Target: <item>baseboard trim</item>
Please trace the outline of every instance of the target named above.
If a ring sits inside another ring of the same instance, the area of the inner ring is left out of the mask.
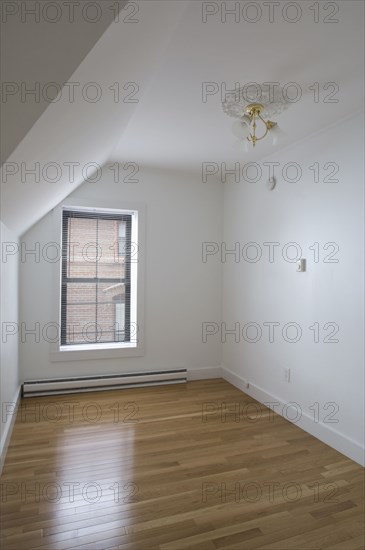
[[[321,422],[315,422],[311,416],[303,411],[300,419],[295,425],[346,456],[365,467],[365,449],[360,444],[334,429],[330,426]],[[254,384],[250,383],[247,389],[247,381],[242,377],[234,373],[225,367],[222,367],[221,372],[224,379],[245,393],[264,405],[268,406],[269,403],[278,403],[279,405],[275,408],[275,412],[282,416],[283,410],[288,403],[262,389]],[[286,420],[291,420],[285,416]]]
[[[10,419],[4,422],[5,426],[4,432],[0,444],[0,475],[2,472],[8,447],[11,437],[16,418],[21,396],[21,388],[20,384],[11,403],[9,404],[14,405],[14,409],[11,415]],[[1,422],[3,422],[3,416],[4,412],[2,409],[2,415]],[[5,401],[2,405],[6,405]]]
[[[188,381],[193,380],[198,380],[222,378],[222,370],[220,366],[216,366],[214,367],[205,367],[188,370],[187,377]]]

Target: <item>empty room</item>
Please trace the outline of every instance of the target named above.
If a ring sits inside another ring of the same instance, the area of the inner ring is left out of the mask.
[[[360,0],[315,1],[85,0],[2,0],[1,6],[1,480],[0,484],[1,550],[360,550],[364,549],[364,167],[364,2]]]

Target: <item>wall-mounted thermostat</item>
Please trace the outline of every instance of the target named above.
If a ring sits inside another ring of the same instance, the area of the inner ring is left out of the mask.
[[[305,272],[306,270],[306,260],[302,258],[297,261],[297,271],[300,272]]]

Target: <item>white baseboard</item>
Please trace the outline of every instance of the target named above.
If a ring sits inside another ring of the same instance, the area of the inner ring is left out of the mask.
[[[214,367],[205,367],[189,370],[188,369],[187,377],[188,381],[193,380],[213,379],[222,377],[222,370],[220,366],[216,366]]]
[[[1,420],[5,425],[0,444],[0,475],[2,472],[8,447],[16,418],[16,415],[20,401],[21,393],[21,387],[20,385],[15,394],[13,401],[9,403],[11,412],[9,412],[9,417],[4,421],[4,416],[6,413],[4,407],[7,403],[2,404],[3,408],[2,413],[1,411],[2,416]]]
[[[322,422],[315,422],[313,418],[307,413],[302,410],[301,418],[294,424],[341,453],[363,466],[365,466],[365,449],[357,442],[349,438],[329,425]],[[247,382],[244,378],[236,374],[222,366],[222,377],[227,381],[245,393],[266,406],[270,403],[276,403],[279,405],[273,410],[290,421],[288,417],[283,415],[282,412],[288,404],[284,401],[250,382],[249,387],[246,386]]]

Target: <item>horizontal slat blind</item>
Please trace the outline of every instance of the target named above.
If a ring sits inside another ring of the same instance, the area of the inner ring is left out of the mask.
[[[119,214],[90,211],[64,210],[62,224],[62,277],[61,300],[61,346],[102,343],[130,342],[131,254],[131,238],[132,214]]]

